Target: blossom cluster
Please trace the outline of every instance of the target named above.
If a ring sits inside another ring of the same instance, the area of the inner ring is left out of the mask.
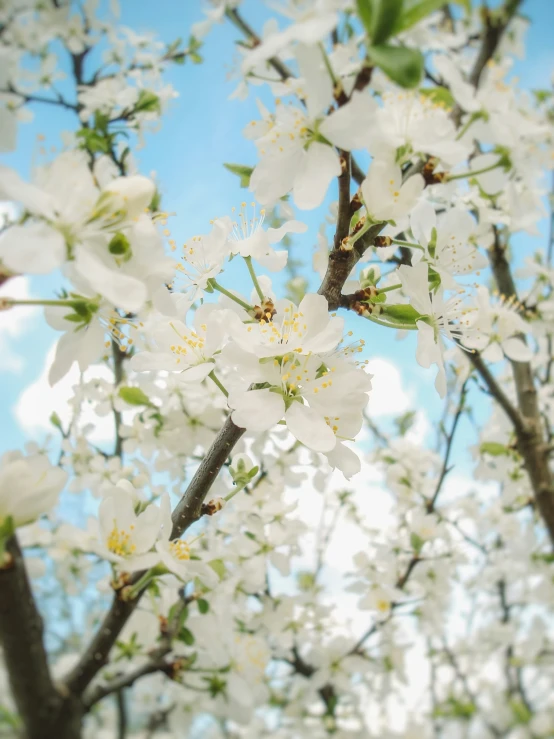
[[[28,592],[30,580],[48,626],[43,643],[32,596],[0,607],[1,690],[0,731],[18,726],[34,737],[25,686],[33,685],[19,654],[44,654],[46,691],[65,722],[77,720],[85,737],[202,735],[213,737],[418,737],[546,739],[554,735],[553,588],[554,490],[552,463],[554,300],[552,237],[545,253],[518,246],[542,231],[547,176],[554,167],[553,93],[545,89],[530,96],[511,74],[527,22],[510,0],[493,9],[418,0],[308,0],[269,4],[279,17],[268,19],[260,36],[243,16],[241,0],[211,0],[184,48],[122,27],[95,3],[10,1],[1,8],[0,149],[11,152],[35,105],[56,106],[74,120],[59,152],[41,158],[30,177],[0,166],[0,198],[11,215],[0,228],[0,310],[10,317],[22,305],[42,305],[46,322],[59,333],[49,384],[66,383],[76,362],[81,376],[66,407],[50,417],[54,435],[3,456],[0,465],[0,592]],[[250,163],[225,164],[249,192],[238,209],[215,214],[204,230],[179,244],[171,231],[174,218],[187,222],[187,213],[168,214],[155,175],[141,171],[139,151],[176,94],[164,77],[168,64],[199,63],[201,41],[221,22],[243,34],[234,60],[232,106],[261,89],[257,117],[242,131],[251,148]],[[377,412],[381,378],[371,370],[389,336],[403,340],[412,332],[418,342],[401,344],[406,368],[435,368],[433,394],[404,402],[404,382]],[[26,299],[9,292],[17,279],[47,274],[61,286],[55,295]],[[445,409],[432,436],[432,404]],[[71,75],[59,57],[60,47],[70,61]],[[316,208],[322,225],[310,233]],[[107,696],[118,695],[118,716]],[[302,248],[317,241],[313,256]]]

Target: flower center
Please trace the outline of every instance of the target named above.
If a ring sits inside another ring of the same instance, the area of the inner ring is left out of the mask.
[[[238,215],[238,221],[233,222],[233,226],[231,234],[234,241],[238,241],[247,240],[252,236],[261,228],[265,218],[265,209],[261,209],[258,217],[256,211],[256,203],[251,201],[252,214],[249,218],[247,202],[242,202],[240,211]],[[233,212],[236,210],[233,207]]]
[[[176,559],[181,561],[185,561],[190,559],[190,547],[185,541],[177,540],[170,542],[169,547],[172,556]]]
[[[132,524],[128,532],[123,529],[119,529],[115,526],[107,537],[107,546],[110,552],[123,557],[131,555],[136,551],[136,546],[131,539],[134,527]]]

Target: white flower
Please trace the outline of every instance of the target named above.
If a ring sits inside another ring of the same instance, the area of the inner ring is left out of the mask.
[[[456,141],[456,130],[447,110],[416,92],[403,91],[397,94],[384,94],[382,106],[375,117],[374,124],[368,134],[370,141],[368,148],[371,154],[376,157],[395,159],[398,151],[402,154],[402,162],[407,161],[414,153],[427,154],[437,157],[451,167],[464,160],[471,150],[471,143]]]
[[[209,280],[216,277],[222,270],[223,266],[229,255],[227,239],[232,227],[231,219],[225,218],[214,221],[212,231],[206,235],[199,235],[192,238],[183,247],[182,263],[177,263],[177,279],[181,278],[185,281],[184,292],[191,303],[202,296],[208,285]]]
[[[205,585],[213,588],[219,580],[215,572],[207,563],[200,560],[197,554],[191,551],[191,544],[181,539],[170,540],[172,526],[169,496],[165,494],[161,497],[160,506],[162,525],[162,534],[154,546],[159,560],[169,571],[185,582],[198,578],[202,580]]]
[[[266,61],[294,43],[299,42],[306,44],[316,44],[324,39],[337,25],[339,17],[335,10],[327,6],[326,0],[319,0],[315,3],[291,4],[286,11],[285,6],[281,6],[281,12],[286,13],[295,21],[282,31],[276,30],[265,37],[262,43],[257,46],[245,56],[242,65],[242,70],[245,75],[259,64]]]
[[[289,105],[277,104],[275,114],[271,115],[262,107],[262,122],[253,121],[244,131],[246,137],[255,139],[260,159],[251,176],[250,187],[261,204],[273,203],[292,189],[293,201],[299,208],[307,210],[315,208],[322,203],[332,179],[342,173],[339,158],[332,146],[322,142],[321,135],[333,145],[346,150],[363,147],[377,106],[368,93],[356,93],[349,102],[326,118],[325,112],[333,100],[332,87],[319,47],[300,47],[299,63],[307,77],[304,94],[307,104],[307,111]],[[321,72],[318,65],[324,66]]]
[[[528,326],[521,316],[517,312],[517,306],[511,301],[500,301],[493,305],[487,287],[479,286],[477,290],[476,309],[469,315],[469,325],[464,336],[464,346],[480,351],[485,360],[492,363],[500,361],[506,356],[512,361],[527,362],[533,357],[533,351],[520,336],[528,332]]]
[[[447,289],[457,289],[457,284],[451,275],[466,275],[486,267],[488,263],[486,256],[480,252],[474,242],[476,227],[476,223],[468,212],[457,208],[449,209],[442,220],[438,224],[435,209],[428,201],[421,201],[414,208],[410,217],[411,230],[417,242],[424,247],[426,260],[441,277],[441,284]],[[436,238],[433,242],[433,232],[436,228]],[[419,252],[414,255],[414,260],[418,258]]]
[[[403,265],[397,270],[403,290],[408,297],[413,308],[421,314],[422,320],[417,320],[418,340],[416,360],[422,367],[427,368],[436,363],[438,369],[435,386],[441,397],[446,395],[446,376],[443,357],[444,346],[440,335],[454,341],[465,338],[460,322],[467,326],[469,322],[467,309],[463,308],[461,299],[457,294],[445,301],[442,289],[433,294],[429,292],[428,273],[428,266],[424,261],[414,266]]]
[[[123,480],[110,490],[100,505],[98,517],[99,523],[99,541],[96,549],[99,555],[117,565],[119,569],[130,572],[155,566],[159,558],[152,550],[161,528],[162,518],[160,507],[150,503],[139,515],[135,513],[136,492],[131,484]]]
[[[130,363],[131,368],[138,372],[159,370],[180,371],[182,379],[188,382],[201,382],[214,368],[214,354],[220,351],[226,331],[225,325],[229,311],[214,304],[203,304],[194,313],[193,328],[189,328],[186,324],[177,319],[169,319],[161,316],[154,319],[146,330],[146,335],[152,339],[153,350],[139,352],[132,357]]]
[[[341,173],[339,159],[333,148],[314,139],[313,131],[314,123],[302,109],[278,104],[275,115],[264,128],[269,129],[255,141],[261,158],[251,175],[250,187],[258,201],[264,205],[271,204],[292,190],[294,203],[301,209],[306,210],[318,207],[322,202],[332,179]],[[244,132],[250,136],[259,130],[250,125]]]
[[[233,411],[233,421],[239,426],[255,432],[267,431],[284,419],[288,431],[304,445],[317,452],[328,453],[335,450],[338,442],[353,439],[362,427],[362,411],[368,401],[367,393],[371,387],[370,377],[362,370],[336,356],[328,358],[328,367],[315,355],[304,357],[291,352],[278,361],[259,364],[258,381],[271,387],[233,392],[229,395],[229,404]],[[331,464],[345,470],[349,476],[359,470],[345,447],[329,460]]]
[[[270,321],[261,320],[258,324],[244,324],[236,319],[232,325],[231,336],[243,351],[254,355],[259,358],[270,357],[279,357],[293,351],[298,354],[325,353],[334,350],[342,339],[344,323],[342,318],[330,317],[328,311],[328,303],[325,297],[317,294],[307,294],[297,307],[289,300],[280,300],[275,304],[276,313]]]
[[[116,306],[127,312],[137,312],[147,299],[146,278],[139,279],[127,273],[133,258],[132,248],[125,259],[109,251],[109,245],[114,234],[129,228],[151,201],[155,188],[148,179],[140,176],[122,177],[109,182],[101,193],[98,189],[84,152],[71,151],[60,155],[52,164],[38,171],[36,184],[25,183],[12,169],[0,168],[0,197],[20,203],[31,216],[27,223],[9,228],[0,236],[0,258],[6,267],[14,272],[47,274],[70,260],[76,271],[94,291],[105,297]]]
[[[278,271],[286,265],[288,256],[286,251],[276,252],[271,245],[280,242],[287,233],[304,233],[307,229],[306,224],[296,220],[285,221],[279,228],[269,228],[265,231],[262,227],[265,217],[265,209],[260,210],[260,217],[256,216],[255,203],[251,204],[253,209],[252,218],[247,217],[246,202],[242,202],[238,220],[234,222],[230,238],[230,254],[239,254],[243,257],[250,257],[259,262],[262,266],[271,271]]]
[[[47,457],[41,454],[33,454],[26,457],[17,452],[7,452],[2,458],[0,466],[0,531],[10,517],[15,528],[32,522],[52,509],[57,502],[60,493],[64,486],[68,475],[59,467],[51,465]]]
[[[402,170],[391,160],[375,159],[371,165],[367,176],[363,182],[361,188],[368,215],[374,221],[380,221],[395,220],[407,215],[415,205],[424,187],[424,181],[422,176],[418,174],[411,176],[402,184]]]

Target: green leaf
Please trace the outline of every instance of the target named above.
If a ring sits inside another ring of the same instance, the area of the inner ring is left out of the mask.
[[[184,642],[186,645],[191,646],[195,643],[195,638],[192,632],[186,627],[182,627],[178,635],[178,639]]]
[[[371,37],[372,44],[377,46],[382,44],[389,39],[395,31],[395,27],[398,23],[402,12],[404,0],[372,0]]]
[[[412,532],[410,536],[410,542],[413,549],[416,554],[419,554],[425,542],[419,535],[414,532]]]
[[[381,315],[386,316],[388,321],[389,318],[406,323],[411,323],[415,324],[422,317],[420,313],[413,308],[410,304],[398,304],[394,305],[387,305],[383,306]]]
[[[62,430],[62,423],[60,418],[58,414],[54,411],[50,416],[49,420],[52,425],[61,430]]]
[[[161,109],[160,99],[156,94],[151,91],[144,89],[142,89],[139,94],[137,101],[133,109],[135,113],[140,112],[153,112],[160,113]]]
[[[510,450],[504,445],[497,442],[483,442],[480,446],[480,450],[481,454],[486,453],[492,456],[506,456],[510,454]]]
[[[525,705],[519,700],[510,700],[510,706],[512,710],[517,722],[521,724],[525,724],[529,723],[533,715]]]
[[[139,387],[131,387],[125,386],[120,388],[118,394],[124,401],[130,405],[151,405],[151,402],[147,395]]]
[[[63,315],[64,320],[71,321],[69,322],[82,323],[83,321],[83,317],[76,313],[71,313],[64,316]]]
[[[209,602],[204,599],[200,599],[197,601],[198,607],[198,608],[201,614],[205,614],[208,613],[210,606],[209,607]]]
[[[238,175],[240,178],[240,187],[245,188],[249,187],[250,182],[250,178],[253,171],[253,168],[245,165],[229,163],[224,163],[224,167],[228,170],[234,174]]]
[[[169,610],[167,619],[169,624],[173,624],[173,623],[177,617],[176,630],[178,630],[182,626],[188,617],[188,607],[182,608],[182,604],[180,601],[175,603],[171,606]]]
[[[418,50],[397,46],[384,45],[378,46],[370,46],[368,49],[368,54],[373,62],[392,80],[402,87],[407,88],[414,88],[418,86],[422,78],[424,63],[423,55]]]
[[[165,56],[170,56],[176,52],[179,48],[183,42],[183,38],[178,38],[175,40],[167,45]]]
[[[18,730],[21,726],[21,722],[17,714],[13,713],[3,705],[0,705],[0,726],[8,726],[13,729]]]
[[[404,436],[409,430],[413,425],[416,415],[416,411],[410,410],[401,416],[397,418],[394,422],[398,430],[399,436]]]
[[[407,2],[402,14],[398,17],[393,30],[395,34],[408,29],[415,25],[426,17],[446,4],[448,0],[414,0]]]
[[[358,14],[364,26],[369,37],[371,37],[372,29],[373,6],[371,0],[357,0],[356,5]]]

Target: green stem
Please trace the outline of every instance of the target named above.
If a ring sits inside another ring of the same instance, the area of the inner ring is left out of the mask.
[[[457,135],[456,138],[457,141],[461,139],[466,132],[468,131],[471,126],[478,118],[478,116],[472,115],[466,123],[460,130]]]
[[[424,251],[424,249],[421,245],[411,242],[401,240],[393,239],[392,240],[392,244],[405,247],[410,248],[416,249]]]
[[[16,299],[7,297],[5,298],[0,298],[0,302],[8,306],[43,306],[66,307],[73,307],[77,304],[82,304],[87,301],[80,299],[55,300],[37,299]]]
[[[485,167],[479,170],[471,171],[463,173],[455,174],[448,174],[446,180],[451,181],[459,179],[468,178],[476,176],[493,170],[500,166],[502,160],[498,160],[497,162],[487,167]]]
[[[263,303],[264,299],[264,295],[259,283],[252,264],[252,257],[244,257],[247,266],[254,286],[261,302]]]
[[[127,588],[125,588],[125,600],[130,601],[134,600],[139,594],[151,581],[157,573],[156,568],[151,568],[135,583]]]
[[[402,288],[402,284],[397,284],[383,288],[378,288],[378,291],[380,295],[380,293],[384,293]]]
[[[353,235],[347,237],[348,243],[353,247],[356,242],[366,233],[368,232],[370,228],[374,225],[374,222],[368,214],[364,223],[360,230]],[[367,205],[366,208],[367,211]]]
[[[246,487],[246,484],[242,484],[244,485],[239,486],[234,490],[226,496],[225,495],[224,499],[227,503],[229,501]]]
[[[328,72],[334,86],[337,87],[337,81],[329,59],[324,46],[321,42],[318,45],[321,51],[324,60],[325,66]]]
[[[229,393],[217,377],[214,370],[212,370],[209,374],[208,376],[220,390],[227,399],[229,394]]]
[[[212,288],[220,292],[238,304],[242,307],[249,312],[253,310],[253,306],[250,305],[236,296],[218,283],[215,278],[211,278],[208,283]]]

